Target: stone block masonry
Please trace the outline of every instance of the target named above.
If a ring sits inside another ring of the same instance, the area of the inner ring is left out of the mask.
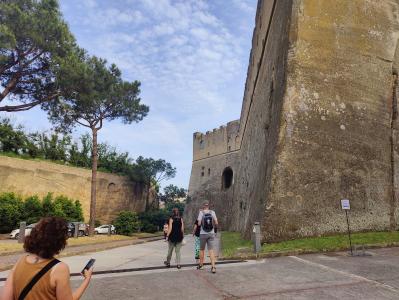
[[[234,154],[227,161],[224,155],[209,162],[216,166],[233,165],[234,169],[232,190],[225,197],[221,186],[222,174],[202,181],[198,179],[198,153],[194,144],[193,168],[189,192],[194,198],[188,210],[198,208],[196,194],[215,199],[215,207],[224,218],[226,229],[239,230],[249,238],[253,222],[260,220],[265,241],[273,241],[308,236],[322,235],[345,231],[345,221],[339,202],[343,197],[351,200],[351,226],[356,231],[398,229],[398,169],[397,78],[398,72],[399,2],[389,0],[374,1],[364,0],[292,0],[278,1],[259,1],[246,83]]]
[[[37,195],[41,198],[51,191],[54,195],[64,195],[72,199],[79,200],[82,205],[85,221],[89,220],[91,174],[91,170],[56,164],[51,162],[27,160],[0,156],[0,192],[14,192],[22,196],[26,196]],[[97,181],[97,202],[96,209],[97,219],[103,223],[107,223],[113,220],[121,210],[132,210],[138,212],[144,211],[146,203],[146,189],[143,184],[134,182],[130,180],[126,177],[108,173],[98,172]]]

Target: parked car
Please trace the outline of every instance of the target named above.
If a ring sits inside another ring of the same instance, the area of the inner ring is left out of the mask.
[[[10,238],[13,239],[18,239],[19,237],[20,231],[19,227],[18,229],[14,229],[10,234]],[[32,229],[36,226],[37,223],[32,223],[34,224],[31,224],[27,226],[26,225],[25,232],[25,236],[27,236],[31,233]]]
[[[95,228],[94,231],[95,234],[108,234],[109,230],[109,227],[110,225],[102,225],[100,226]],[[111,234],[115,234],[116,233],[114,225],[111,225],[111,229]]]
[[[87,235],[87,231],[86,224],[82,223],[79,223],[78,236],[81,237]],[[69,237],[70,237],[74,236],[75,230],[75,224],[70,222],[68,224],[68,233]]]

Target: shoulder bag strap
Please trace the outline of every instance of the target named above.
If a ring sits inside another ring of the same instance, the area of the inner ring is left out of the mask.
[[[54,259],[51,261],[40,270],[25,287],[22,291],[18,298],[18,300],[23,300],[38,281],[54,266],[60,262],[58,259]]]

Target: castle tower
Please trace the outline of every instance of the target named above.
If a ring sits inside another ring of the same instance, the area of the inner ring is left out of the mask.
[[[237,169],[234,173],[234,190],[219,213],[225,217],[228,229],[237,230],[249,236],[253,221],[260,221],[265,239],[269,241],[340,232],[345,232],[345,220],[340,207],[340,199],[347,198],[351,201],[351,225],[355,231],[397,229],[398,214],[398,187],[399,171],[397,121],[397,89],[399,21],[399,2],[389,0],[371,1],[367,0],[265,0],[259,1],[253,38],[237,141]],[[208,188],[194,179],[192,193]]]

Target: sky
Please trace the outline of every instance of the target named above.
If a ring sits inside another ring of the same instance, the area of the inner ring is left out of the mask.
[[[239,118],[242,102],[256,10],[257,0],[77,0],[60,0],[61,11],[79,45],[87,50],[89,54],[103,57],[110,63],[114,63],[121,69],[124,80],[141,82],[141,102],[151,107],[148,115],[142,122],[125,125],[118,121],[113,121],[105,124],[99,133],[99,141],[115,146],[120,152],[129,152],[132,159],[141,156],[165,159],[177,168],[176,178],[161,183],[162,188],[170,183],[188,189],[192,160],[192,141],[194,132],[205,132],[231,121]],[[47,120],[46,114],[36,107],[30,111],[8,115],[17,123],[23,124],[28,130],[51,130],[51,125]],[[74,134],[76,138],[85,131],[79,127]]]

